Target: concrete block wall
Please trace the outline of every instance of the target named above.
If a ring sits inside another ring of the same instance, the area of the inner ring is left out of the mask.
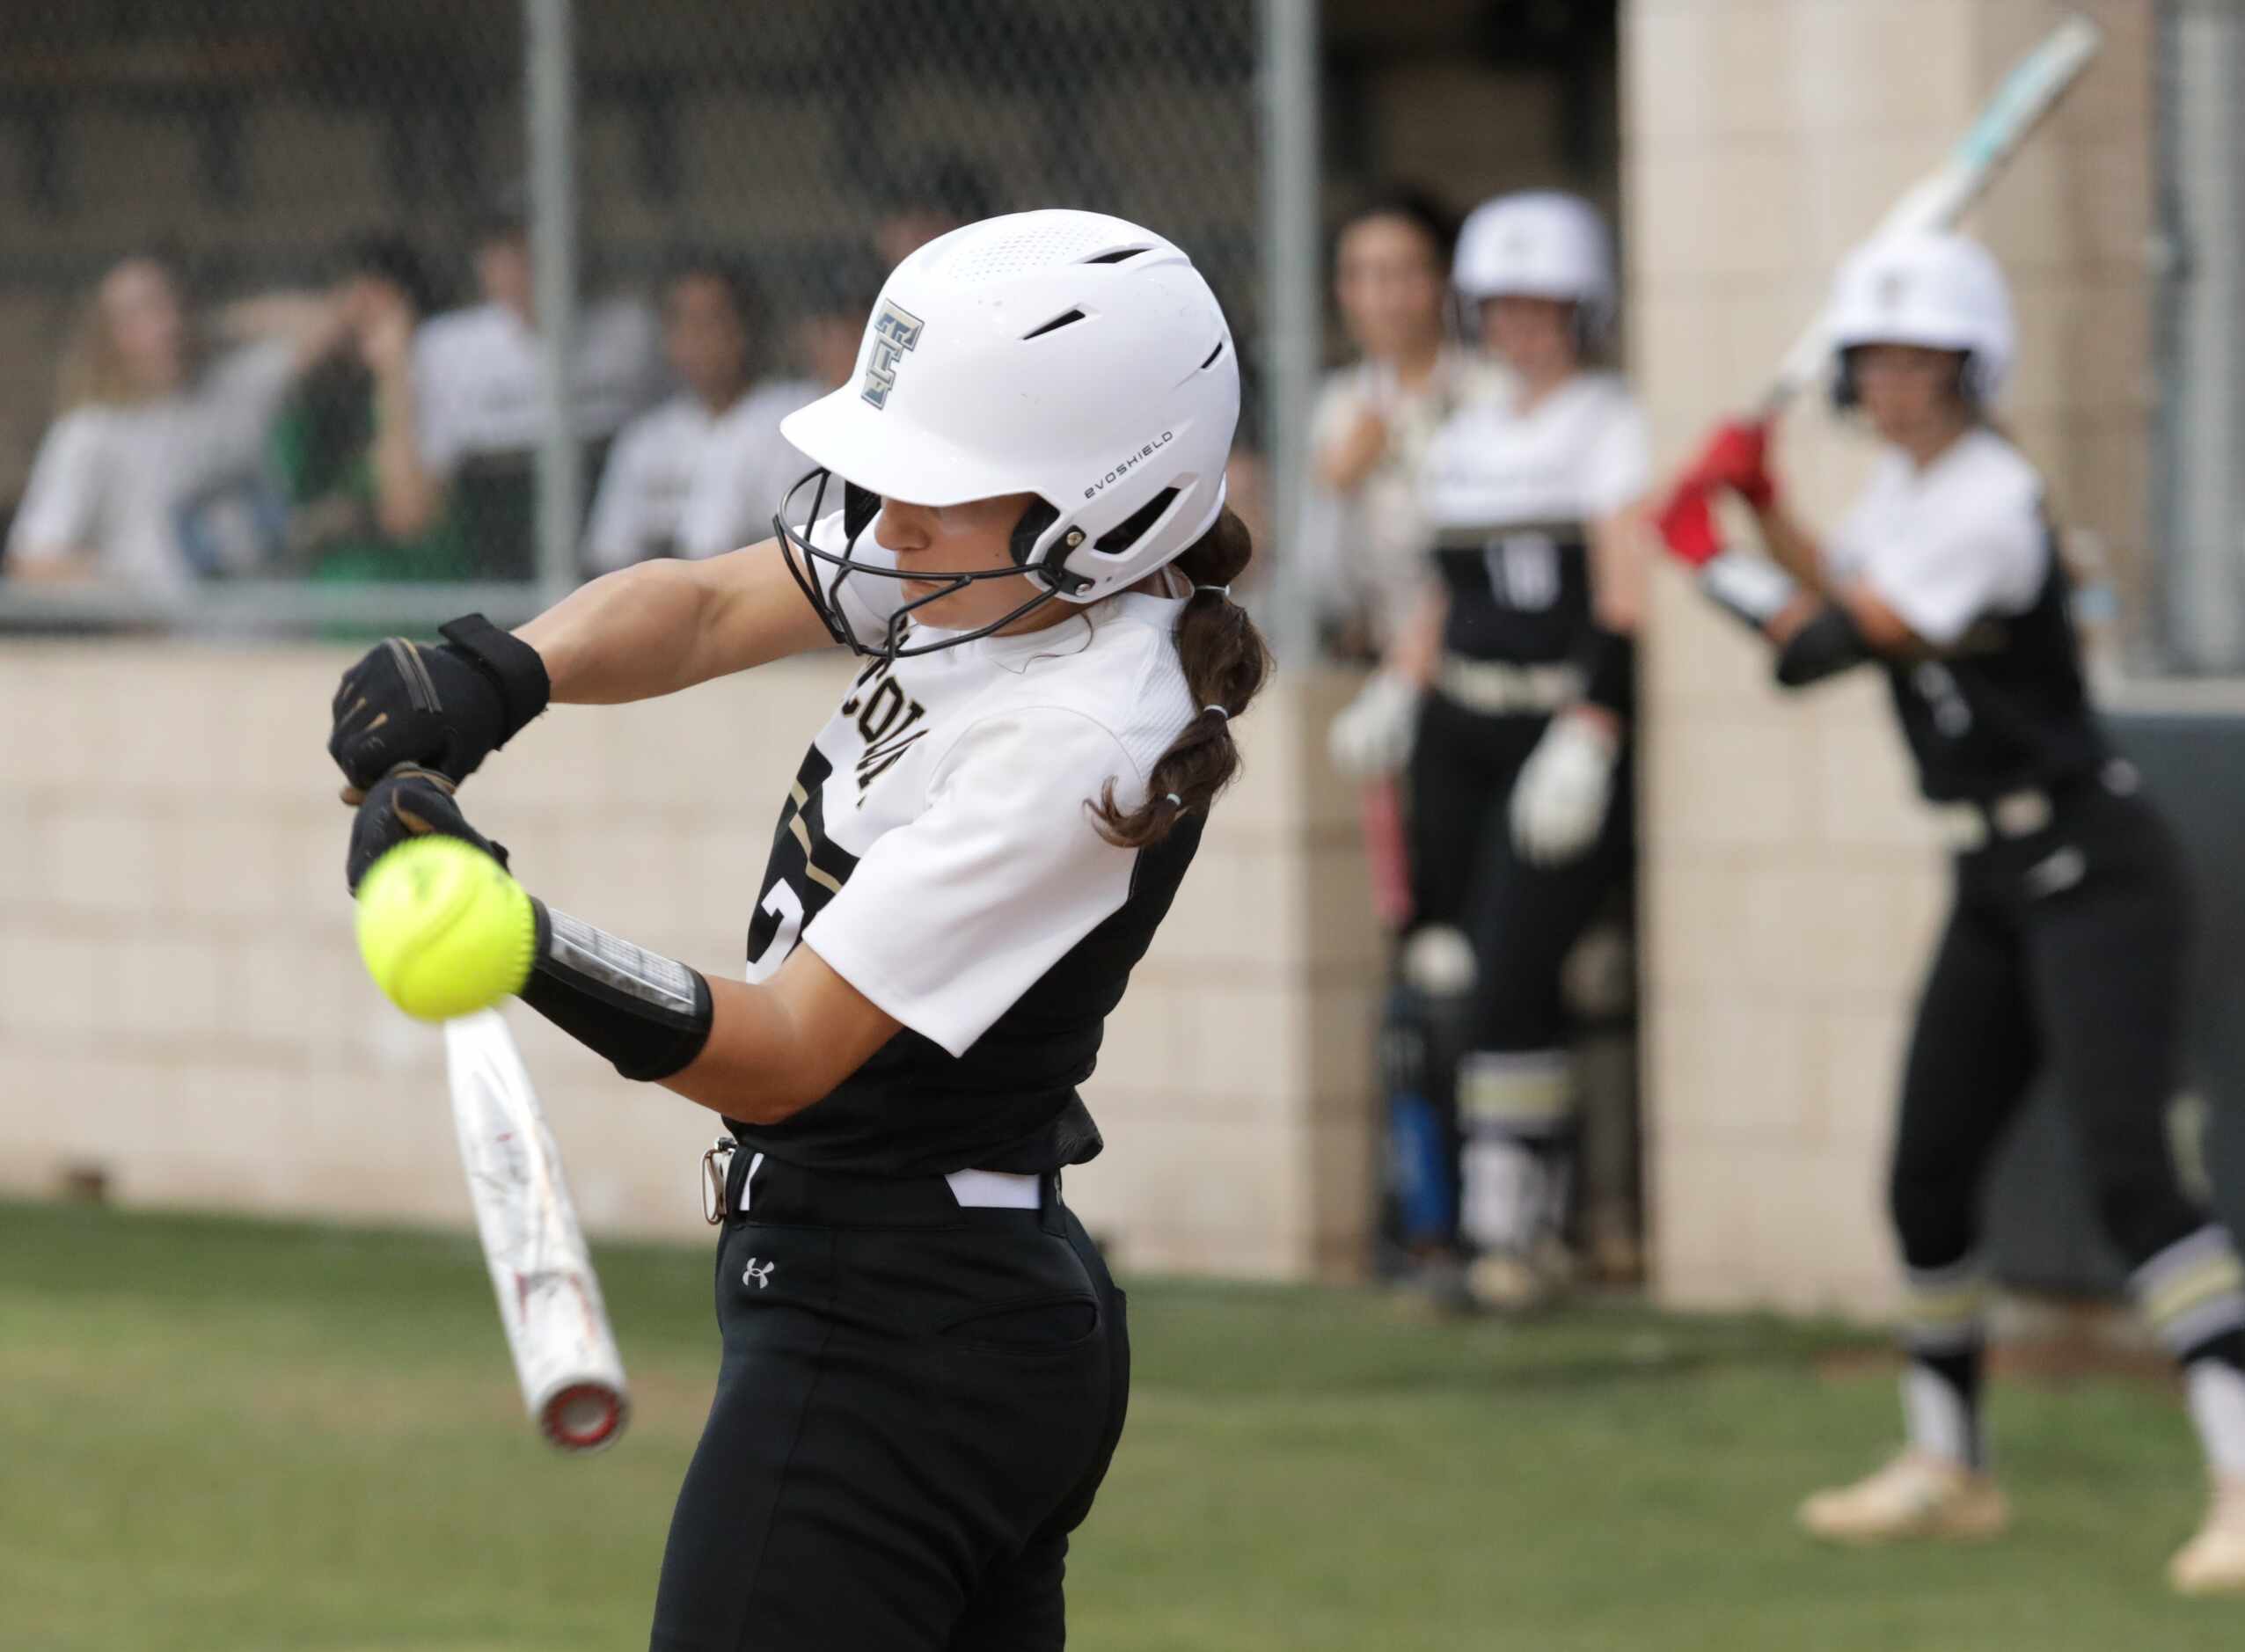
[[[2147,435],[2152,15],[2149,0],[2060,6],[2035,0],[1631,0],[1623,7],[1623,144],[1632,369],[1669,464],[1718,413],[1748,405],[1787,342],[1816,309],[1838,259],[1956,136],[2015,59],[2070,10],[2088,10],[2108,33],[2102,58],[1965,225],[1990,242],[2015,283],[2023,356],[2004,416],[2070,516],[2101,531],[2129,577],[2140,564]],[[1656,581],[1646,665],[1645,830],[1648,1155],[1657,1289],[1670,1302],[1884,1312],[1895,1290],[1881,1191],[1893,1098],[1916,983],[1946,903],[1946,874],[1903,757],[1881,683],[1868,677],[1785,700],[1766,685],[1766,655],[1664,569]],[[1805,405],[1785,420],[1780,469],[1811,521],[1831,522],[1861,480],[1873,450],[1869,439]]]
[[[74,1171],[99,1171],[121,1202],[453,1224],[467,1221],[435,1033],[389,1009],[358,965],[341,873],[346,815],[321,747],[340,650],[11,642],[0,655],[0,1193],[43,1195]],[[1282,683],[1242,725],[1250,767],[1218,813],[1175,910],[1115,1020],[1088,1097],[1110,1143],[1104,1158],[1071,1176],[1068,1195],[1127,1267],[1292,1277],[1348,1273],[1362,1260],[1372,1180],[1366,1086],[1377,943],[1347,796],[1315,759],[1325,720],[1347,684],[1309,677]],[[477,822],[512,848],[527,882],[552,903],[716,972],[737,971],[775,816],[807,742],[849,676],[845,661],[794,662],[640,707],[557,709],[474,779]],[[628,1085],[532,1014],[512,1019],[567,1159],[580,1210],[597,1231],[693,1239],[701,1235],[697,1157],[717,1130],[715,1117],[661,1089]]]

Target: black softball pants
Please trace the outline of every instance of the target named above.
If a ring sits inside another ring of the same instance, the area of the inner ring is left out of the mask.
[[[1906,1064],[1890,1182],[1890,1208],[1907,1264],[1915,1274],[1936,1274],[1965,1260],[1978,1242],[1981,1195],[1993,1154],[2037,1076],[2048,1071],[2080,1146],[2101,1225],[2132,1270],[2196,1230],[2206,1220],[2180,1187],[2168,1149],[2164,1118],[2179,1075],[2188,933],[2186,889],[2179,853],[2163,822],[2143,800],[2089,785],[2060,796],[2049,826],[2028,837],[1996,841],[1956,859],[1955,903],[1922,993]]]
[[[764,1159],[742,1198],[752,1157],[739,1152],[728,1180],[728,1217],[718,1246],[715,1300],[723,1347],[715,1400],[678,1498],[660,1577],[652,1652],[1053,1652],[1065,1642],[1063,1581],[1070,1534],[1086,1516],[1122,1432],[1130,1376],[1124,1297],[1049,1177],[1042,1210],[960,1209],[942,1178],[887,1180],[808,1172]]]
[[[1562,988],[1562,967],[1569,954],[1630,873],[1634,851],[1634,790],[1627,748],[1618,762],[1611,803],[1598,840],[1582,858],[1556,866],[1539,866],[1521,858],[1514,848],[1509,811],[1514,785],[1550,720],[1544,716],[1488,716],[1465,709],[1437,693],[1426,698],[1409,771],[1411,873],[1415,928],[1440,925],[1459,929],[1471,940],[1477,972],[1470,1044],[1476,1050],[1510,1053],[1554,1051],[1566,1045],[1572,1030]]]

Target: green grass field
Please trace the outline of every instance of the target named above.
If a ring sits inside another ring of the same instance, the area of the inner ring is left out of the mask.
[[[2115,1382],[2000,1392],[1993,1420],[2021,1520],[2010,1540],[1989,1551],[1825,1553],[1793,1536],[1787,1514],[1802,1489],[1867,1466],[1890,1444],[1892,1385],[1878,1371],[1825,1382],[1814,1371],[1843,1334],[1763,1319],[1667,1318],[1630,1307],[1588,1306],[1532,1329],[1415,1324],[1370,1294],[1138,1281],[1132,1292],[1137,1371],[1130,1433],[1071,1568],[1072,1644],[1096,1652],[1458,1652],[1461,1648],[1960,1648],[2164,1652],[2245,1646],[2245,1606],[2173,1601],[2158,1569],[2198,1513],[2199,1481],[2185,1421],[2169,1395]],[[466,1239],[0,1204],[0,1646],[15,1652],[125,1648],[615,1648],[641,1646],[670,1497],[698,1428],[715,1360],[706,1256],[676,1249],[609,1247],[599,1260],[639,1407],[628,1438],[605,1456],[563,1462],[535,1441],[522,1415],[479,1256]]]

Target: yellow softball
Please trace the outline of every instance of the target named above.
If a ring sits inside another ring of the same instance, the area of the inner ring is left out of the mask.
[[[386,852],[362,880],[357,896],[356,937],[362,959],[378,988],[404,1012],[419,1019],[439,1022],[486,1007],[520,990],[530,977],[537,930],[530,899],[517,881],[492,857],[458,838],[430,836],[413,838]]]

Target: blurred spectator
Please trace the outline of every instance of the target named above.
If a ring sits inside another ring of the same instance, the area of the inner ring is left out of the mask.
[[[743,272],[730,261],[705,254],[676,259],[662,294],[665,355],[684,391],[626,426],[614,446],[595,505],[586,546],[589,563],[605,572],[651,556],[709,556],[764,538],[786,488],[813,466],[778,433],[781,418],[820,395],[821,386],[798,379],[757,383],[752,375],[761,311]]]
[[[1384,191],[1345,222],[1335,242],[1335,295],[1357,361],[1328,376],[1313,413],[1312,490],[1303,512],[1300,549],[1311,585],[1328,604],[1320,620],[1337,652],[1375,657],[1393,638],[1425,582],[1425,533],[1418,483],[1419,468],[1431,435],[1488,369],[1448,335],[1448,269],[1458,223],[1448,208],[1419,189],[1401,186]]]
[[[808,377],[823,391],[839,387],[852,376],[867,320],[888,274],[913,252],[940,235],[994,214],[991,194],[979,172],[962,156],[945,153],[896,176],[879,194],[879,213],[868,247],[832,259],[821,301],[794,325],[793,354]]]
[[[410,244],[395,236],[369,236],[347,248],[331,297],[340,325],[333,346],[282,408],[271,435],[276,471],[291,513],[287,537],[290,561],[315,578],[341,580],[442,580],[464,577],[471,570],[467,547],[453,515],[442,508],[442,486],[424,466],[419,445],[413,341],[417,329],[436,304],[427,268]]]
[[[993,216],[997,211],[990,188],[979,171],[966,157],[953,153],[938,155],[898,176],[889,190],[873,238],[885,273],[928,242],[962,225]]]
[[[206,333],[229,347],[212,355],[188,310],[178,269],[165,257],[143,252],[120,260],[99,281],[63,351],[59,416],[44,438],[8,539],[8,572],[21,578],[96,578],[150,595],[181,594],[202,574],[245,571],[267,552],[279,536],[279,508],[260,473],[263,439],[272,412],[298,371],[324,351],[337,323],[333,306],[322,298],[282,294],[238,303],[217,311]]]
[[[823,391],[837,388],[852,377],[864,331],[888,270],[868,249],[832,259],[816,303],[796,321],[793,333],[793,355],[808,379]]]
[[[420,328],[413,353],[420,466],[432,485],[420,492],[417,508],[391,523],[391,533],[409,537],[428,532],[449,502],[473,548],[479,572],[498,577],[526,575],[531,567],[531,457],[541,442],[546,407],[545,376],[536,313],[525,220],[510,206],[489,216],[477,238],[473,261],[482,303],[433,318]],[[604,456],[603,442],[657,395],[661,382],[655,325],[647,306],[633,299],[615,299],[587,306],[579,321],[567,402],[576,435],[591,442],[594,468]]]

